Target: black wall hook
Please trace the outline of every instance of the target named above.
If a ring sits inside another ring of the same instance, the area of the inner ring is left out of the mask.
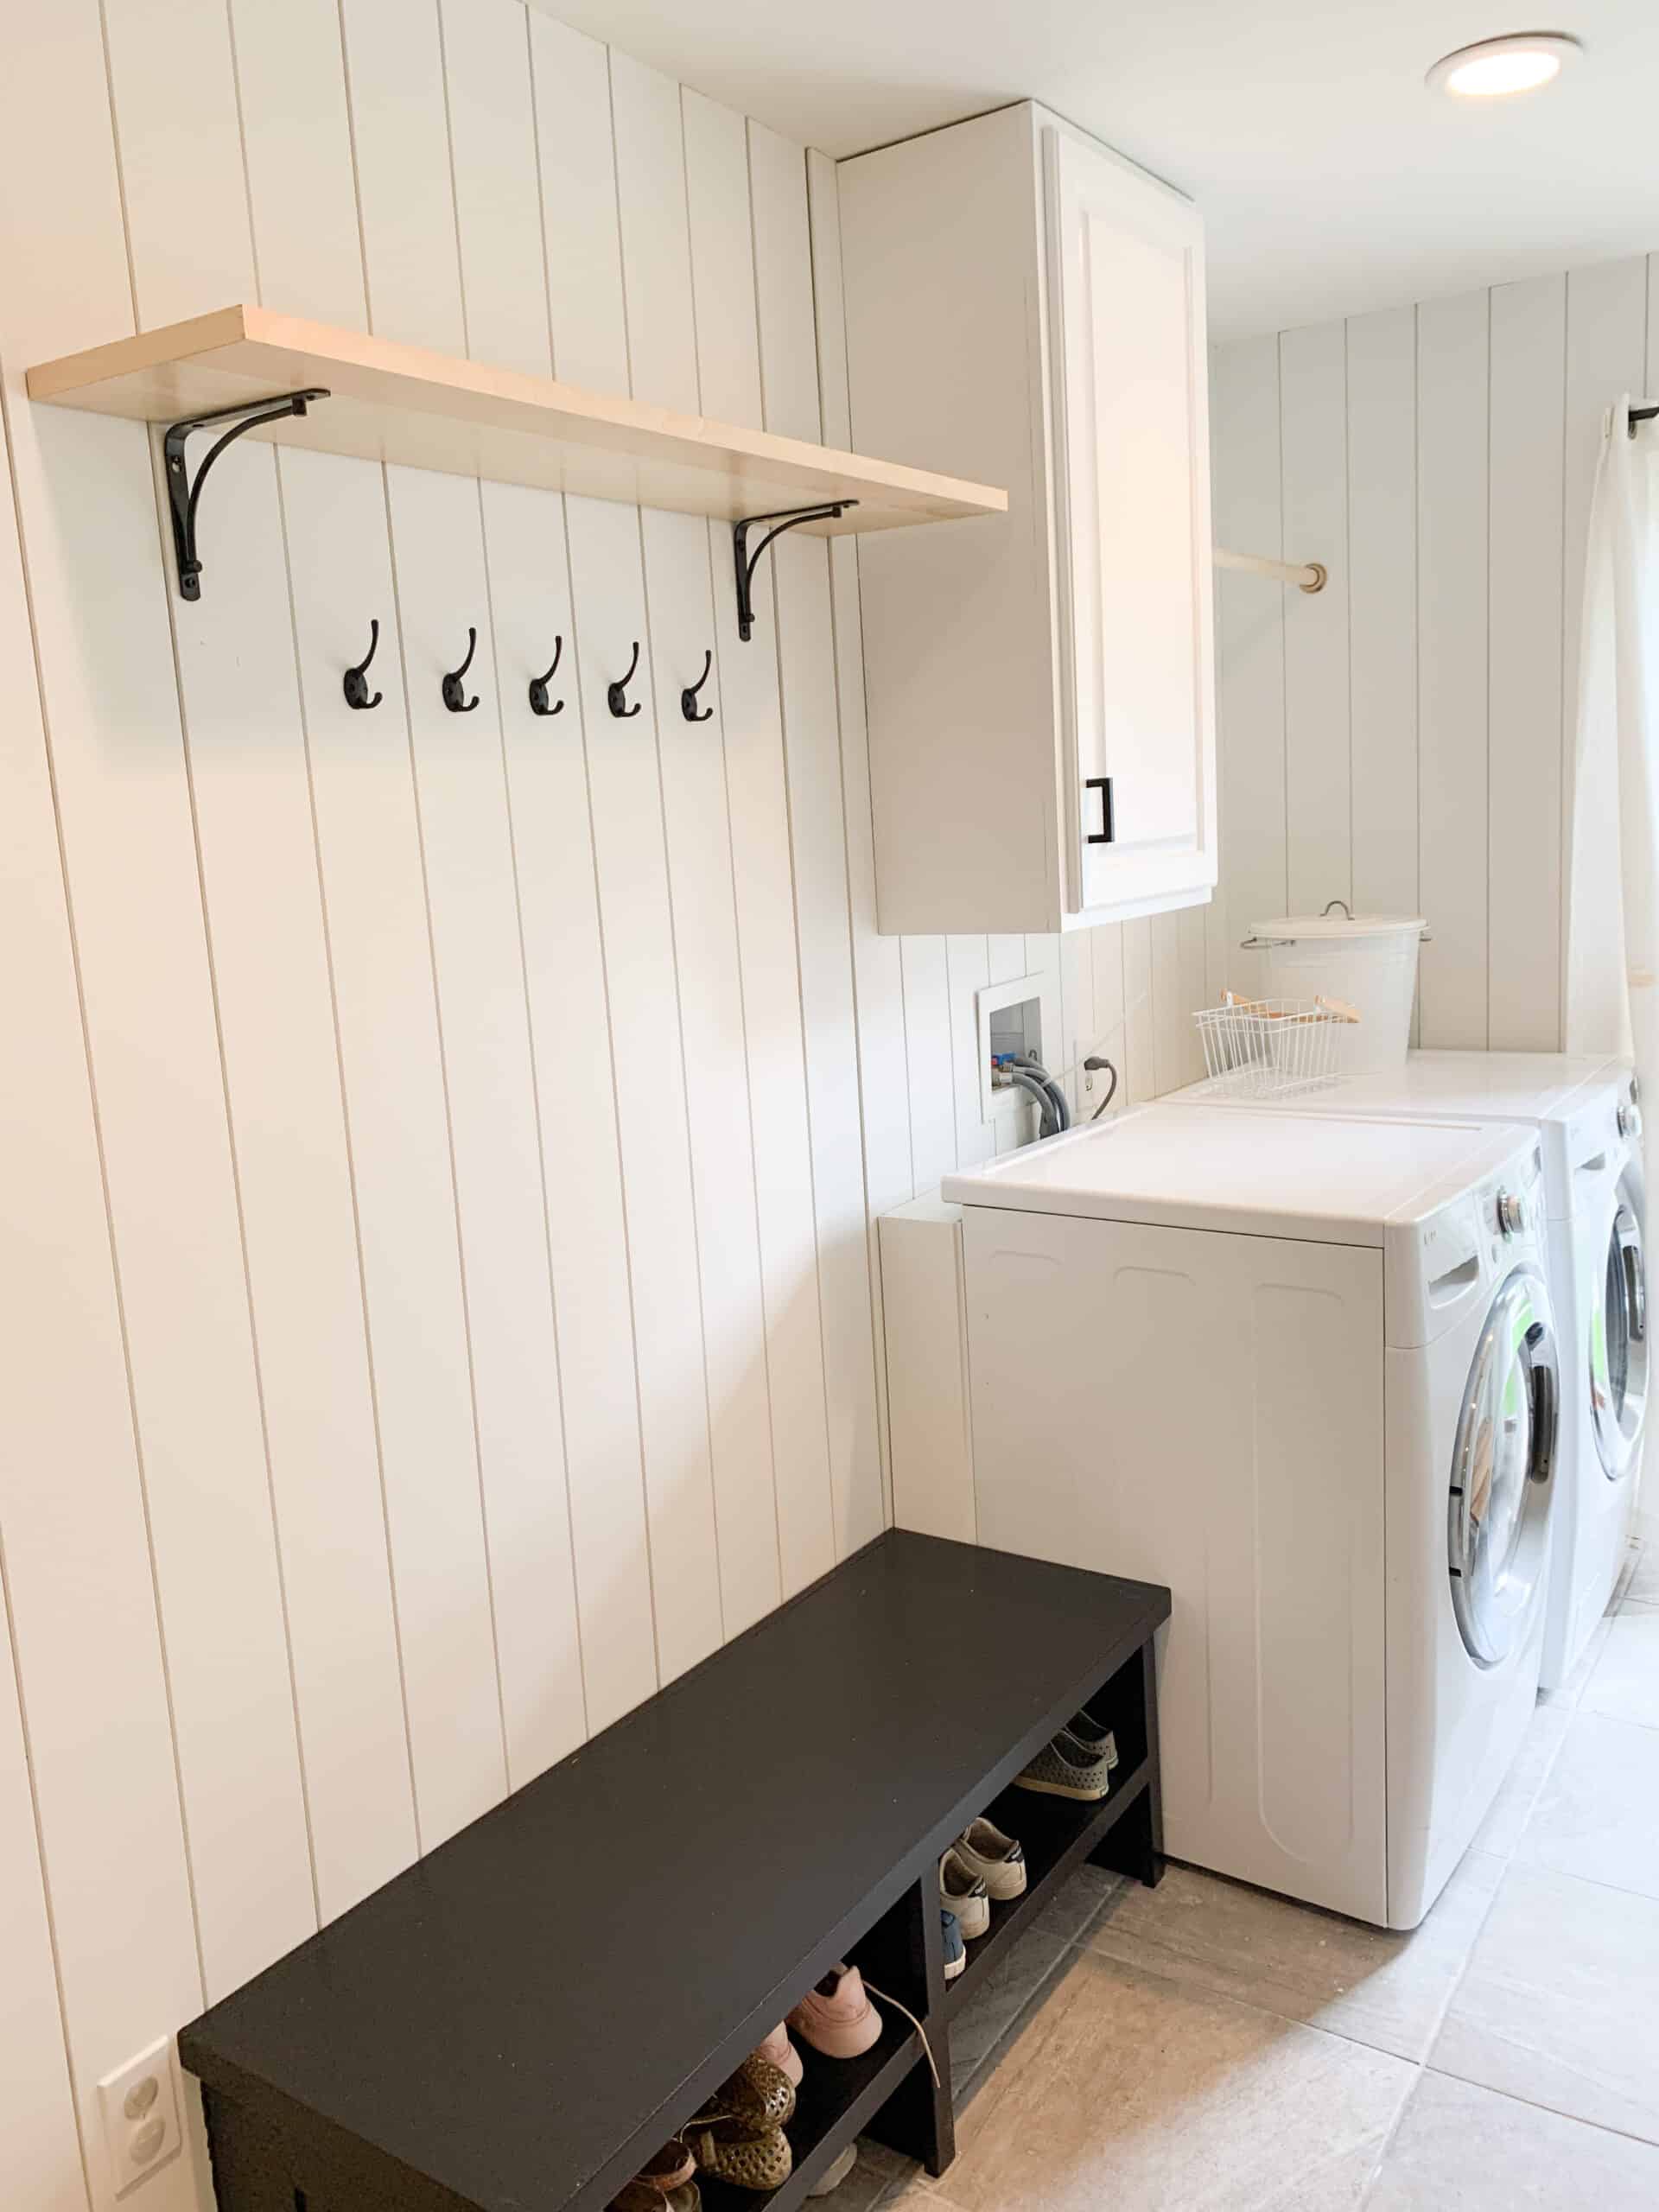
[[[470,666],[475,651],[477,634],[475,628],[469,626],[467,654],[457,669],[443,675],[441,693],[446,708],[453,713],[470,712],[479,705],[478,697],[466,698],[462,680]]]
[[[369,696],[365,672],[373,658],[378,646],[378,619],[372,619],[371,627],[371,645],[361,663],[347,668],[342,677],[342,689],[348,705],[355,709],[371,709],[381,702],[383,694],[378,690]]]
[[[544,675],[531,679],[528,689],[529,703],[533,713],[542,716],[556,715],[563,710],[565,702],[563,699],[550,703],[549,685],[560,663],[563,647],[563,636],[557,636],[552,663]]]
[[[683,718],[690,722],[702,722],[712,718],[712,709],[699,711],[696,703],[698,695],[709,679],[712,666],[712,651],[706,649],[704,669],[695,684],[683,688],[681,694],[681,707]]]
[[[638,665],[640,645],[635,640],[632,648],[632,656],[628,668],[622,678],[610,683],[607,688],[607,702],[611,714],[616,718],[629,718],[638,715],[641,710],[639,703],[628,704],[625,690],[632,678]]]

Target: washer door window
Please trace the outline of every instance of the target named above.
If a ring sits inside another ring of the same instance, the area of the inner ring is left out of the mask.
[[[1522,1268],[1508,1279],[1490,1312],[1472,1363],[1454,1447],[1449,1505],[1449,1573],[1457,1623],[1469,1652],[1483,1667],[1500,1664],[1522,1638],[1542,1598],[1548,1543],[1548,1522],[1559,1421],[1558,1372],[1554,1344],[1538,1277]]]
[[[1643,1255],[1638,1205],[1627,1181],[1621,1181],[1610,1234],[1599,1301],[1592,1310],[1589,1352],[1589,1389],[1593,1427],[1603,1471],[1609,1480],[1621,1480],[1634,1466],[1643,1426],[1648,1385],[1648,1351]]]

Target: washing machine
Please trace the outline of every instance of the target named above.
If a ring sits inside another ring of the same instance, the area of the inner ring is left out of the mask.
[[[1628,1063],[1594,1058],[1514,1052],[1415,1052],[1396,1070],[1354,1077],[1282,1102],[1281,1110],[1421,1119],[1443,1116],[1517,1122],[1539,1129],[1543,1160],[1548,1278],[1562,1352],[1562,1427],[1541,1687],[1554,1690],[1570,1676],[1605,1611],[1624,1561],[1639,1475],[1648,1390],[1641,1118]],[[1175,1102],[1214,1105],[1217,1094],[1208,1084],[1173,1095]]]
[[[1467,1847],[1517,1751],[1534,1707],[1542,1635],[1560,1385],[1544,1257],[1539,1137],[1516,1125],[1397,1121],[1156,1103],[946,1179],[941,1196],[962,1205],[978,1541],[988,1546],[1167,1584],[1174,1601],[1158,1666],[1166,1847],[1179,1859],[1382,1925],[1414,1927]]]

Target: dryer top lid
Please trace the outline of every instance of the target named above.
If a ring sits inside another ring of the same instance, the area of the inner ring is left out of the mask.
[[[1480,1051],[1423,1051],[1410,1052],[1400,1069],[1351,1077],[1308,1102],[1338,1112],[1414,1111],[1478,1118],[1486,1114],[1505,1118],[1553,1119],[1586,1103],[1582,1094],[1596,1082],[1616,1086],[1626,1064],[1593,1056]]]
[[[944,1179],[940,1195],[955,1203],[1351,1244],[1382,1245],[1389,1230],[1420,1222],[1506,1169],[1522,1179],[1537,1139],[1518,1127],[1450,1120],[1429,1124],[1352,1116],[1302,1116],[1260,1108],[1151,1104]]]

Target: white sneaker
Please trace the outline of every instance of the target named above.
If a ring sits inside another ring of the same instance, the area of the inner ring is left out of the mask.
[[[971,1941],[988,1934],[990,1925],[990,1898],[987,1883],[966,1863],[954,1845],[941,1857],[939,1873],[942,1905],[956,1915],[964,1940]]]
[[[1027,1870],[1021,1845],[996,1828],[988,1820],[982,1817],[973,1821],[954,1847],[957,1855],[969,1871],[984,1881],[990,1898],[1005,1903],[1023,1895],[1027,1887]]]

